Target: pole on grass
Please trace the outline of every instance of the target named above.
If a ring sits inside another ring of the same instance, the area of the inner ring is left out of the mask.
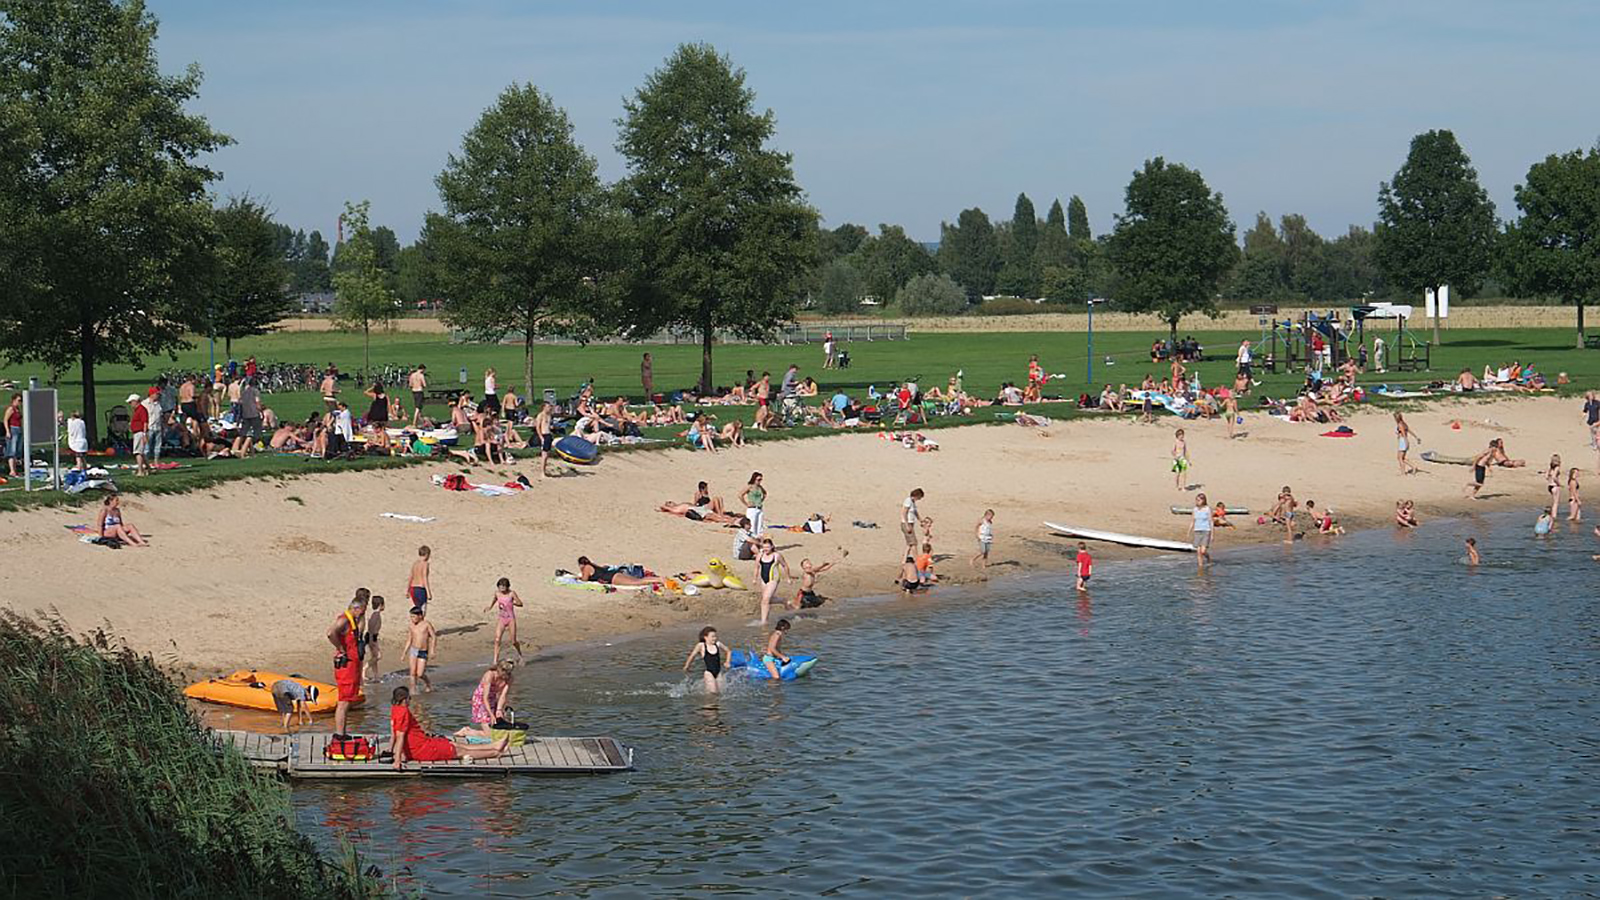
[[[1094,350],[1093,345],[1093,310],[1095,301],[1091,299],[1087,301],[1088,315],[1087,367],[1086,384],[1091,386],[1094,380],[1093,371]]]

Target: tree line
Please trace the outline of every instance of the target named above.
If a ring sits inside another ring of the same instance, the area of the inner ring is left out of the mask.
[[[218,203],[208,188],[218,176],[203,160],[233,141],[184,108],[199,94],[200,72],[161,75],[153,48],[157,25],[139,0],[84,0],[52,4],[0,1],[0,355],[81,372],[88,423],[95,427],[95,368],[176,353],[197,333],[230,340],[265,332],[295,308],[295,294],[333,291],[338,320],[366,335],[420,299],[438,300],[451,326],[485,338],[521,337],[527,389],[533,389],[534,342],[541,336],[641,339],[664,329],[697,336],[702,346],[701,388],[714,387],[714,340],[721,332],[762,339],[806,307],[845,313],[872,296],[914,315],[960,312],[976,297],[1000,294],[1074,305],[1097,297],[1176,326],[1186,314],[1215,314],[1221,298],[1324,302],[1390,296],[1413,298],[1441,284],[1468,295],[1492,277],[1509,290],[1577,304],[1580,343],[1584,305],[1600,283],[1600,148],[1552,155],[1532,166],[1516,193],[1519,217],[1501,224],[1464,151],[1448,130],[1419,134],[1392,179],[1379,185],[1376,224],[1325,240],[1298,215],[1258,216],[1241,241],[1222,199],[1193,168],[1157,157],[1132,174],[1110,233],[1094,235],[1082,199],[1054,200],[1042,219],[1025,193],[1001,222],[972,207],[942,225],[936,251],[912,239],[900,225],[822,227],[793,173],[791,156],[773,147],[774,113],[758,107],[742,69],[707,44],[680,45],[622,105],[616,142],[627,174],[607,185],[560,105],[534,85],[512,84],[485,110],[435,179],[441,207],[427,215],[417,242],[402,248],[391,228],[371,224],[366,202],[346,202],[335,247],[319,232],[292,231],[248,195]]]

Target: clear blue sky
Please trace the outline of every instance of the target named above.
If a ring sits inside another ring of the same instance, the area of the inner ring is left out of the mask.
[[[1600,45],[1600,4],[1579,0],[1516,3],[1473,0],[1075,2],[1071,0],[719,2],[541,2],[537,0],[278,0],[260,3],[148,0],[161,25],[159,48],[165,70],[198,61],[207,76],[196,108],[238,141],[213,161],[226,174],[219,191],[264,197],[285,223],[330,234],[343,199],[371,199],[374,219],[411,241],[426,210],[439,208],[433,179],[481,111],[512,81],[536,83],[565,107],[608,180],[624,173],[613,145],[621,102],[682,41],[709,41],[745,69],[759,103],[777,113],[777,146],[792,153],[799,181],[828,224],[898,222],[916,239],[936,240],[940,222],[973,205],[1006,219],[1020,190],[1032,197],[1042,217],[1052,198],[1081,194],[1097,232],[1109,229],[1131,171],[1155,154],[1199,168],[1243,228],[1259,210],[1302,213],[1325,235],[1374,220],[1377,184],[1394,174],[1415,132],[1446,126],[1462,141],[1503,217],[1513,214],[1512,191],[1530,163],[1550,152],[1592,146],[1600,134],[1595,48]]]

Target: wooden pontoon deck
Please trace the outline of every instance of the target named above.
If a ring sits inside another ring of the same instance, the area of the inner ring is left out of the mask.
[[[341,761],[327,758],[324,752],[331,735],[327,733],[304,733],[293,735],[275,735],[235,730],[214,731],[219,743],[234,746],[257,768],[269,768],[293,778],[339,779],[344,778],[467,777],[497,777],[514,774],[550,775],[607,773],[632,769],[633,752],[607,737],[528,737],[524,745],[511,748],[499,758],[487,760],[460,759],[442,762],[407,762],[404,769],[397,772],[390,761]],[[380,752],[388,751],[389,737],[385,735],[375,738]]]

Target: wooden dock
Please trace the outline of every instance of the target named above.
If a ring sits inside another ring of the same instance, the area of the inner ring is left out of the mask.
[[[237,748],[255,767],[271,769],[292,778],[321,779],[430,777],[499,777],[516,774],[541,775],[599,774],[633,769],[633,752],[608,737],[528,737],[524,745],[511,748],[499,758],[486,760],[461,759],[439,762],[407,762],[403,770],[395,770],[391,761],[341,761],[327,758],[324,752],[331,735],[325,732],[278,735],[236,730],[215,730],[217,742]],[[381,753],[387,753],[390,737],[369,735]]]

